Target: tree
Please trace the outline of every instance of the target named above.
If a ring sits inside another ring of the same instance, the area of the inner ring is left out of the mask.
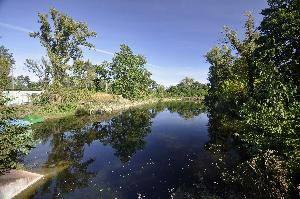
[[[152,80],[151,86],[151,90],[155,97],[157,97],[162,98],[166,96],[166,88],[162,85],[158,84],[156,81]]]
[[[3,46],[0,46],[0,92],[2,93],[3,90],[6,89],[10,81],[9,79],[9,75],[13,65],[15,64],[15,61],[12,54],[8,52],[10,51]]]
[[[239,115],[240,107],[246,102],[248,97],[253,95],[255,83],[255,75],[259,72],[255,71],[255,67],[254,52],[258,46],[257,41],[259,34],[254,27],[254,21],[251,13],[246,13],[247,19],[245,25],[245,35],[243,40],[239,39],[236,32],[225,26],[225,41],[227,42],[220,47],[213,48],[206,56],[207,60],[211,65],[209,72],[209,83],[210,81],[209,95],[207,99],[210,107],[224,111],[229,111],[233,115]],[[232,53],[236,51],[236,56]]]
[[[254,64],[254,51],[256,50],[257,46],[257,39],[259,38],[259,34],[257,30],[255,29],[254,24],[254,19],[251,13],[247,12],[246,14],[247,18],[245,25],[245,37],[243,41],[239,40],[236,32],[227,27],[225,27],[225,33],[228,40],[231,44],[233,48],[237,51],[240,56],[239,58],[239,62],[240,70],[242,71],[246,71],[245,75],[245,79],[247,80],[248,95],[252,95],[254,90],[254,71],[255,73]]]
[[[299,40],[300,22],[300,0],[268,0],[269,7],[261,11],[264,17],[257,31],[253,25],[253,20],[249,16],[246,25],[246,35],[244,41],[238,40],[236,32],[225,29],[227,40],[231,45],[231,50],[225,43],[224,47],[216,47],[207,54],[207,59],[211,65],[209,75],[210,86],[208,102],[211,118],[219,119],[218,126],[231,131],[247,151],[251,162],[255,161],[264,163],[261,165],[255,164],[248,167],[253,171],[264,171],[267,175],[263,175],[272,186],[264,185],[263,191],[276,187],[280,197],[285,197],[294,186],[290,186],[289,176],[295,177],[292,182],[299,188],[299,184],[300,166],[299,136],[300,128],[299,124],[300,112],[300,76],[299,72],[300,48]],[[269,161],[276,166],[265,168]],[[262,186],[253,188],[261,191]],[[282,164],[279,162],[286,162],[286,166]],[[243,175],[248,171],[242,170]],[[269,176],[279,174],[279,176]],[[237,54],[233,55],[234,50]]]
[[[87,88],[89,89],[94,88],[94,81],[96,78],[96,71],[97,65],[92,64],[90,61],[77,60],[74,64],[73,69],[74,67],[73,73],[74,71],[74,77],[73,77],[75,85],[80,88]]]
[[[133,99],[141,98],[149,95],[152,80],[150,79],[151,74],[145,67],[146,61],[145,57],[141,55],[134,55],[131,49],[126,45],[122,44],[120,48],[120,52],[117,52],[113,58],[111,63],[104,62],[100,68],[98,66],[98,73],[101,79],[107,81],[108,79],[111,83],[112,91],[114,94],[121,95],[126,98]],[[106,69],[107,67],[108,73],[106,73]]]
[[[207,93],[207,87],[206,85],[194,80],[194,79],[189,77],[185,77],[184,79],[180,81],[180,83],[174,86],[171,86],[167,91],[171,97],[204,97]]]
[[[49,22],[47,14],[38,13],[39,20],[38,21],[40,24],[40,31],[36,32],[30,33],[30,36],[39,39],[42,46],[46,48],[47,54],[50,60],[52,68],[53,78],[53,83],[56,85],[64,85],[67,76],[67,72],[70,68],[69,61],[71,60],[75,61],[82,57],[82,52],[81,47],[93,48],[93,45],[87,41],[88,38],[96,36],[96,32],[89,31],[87,24],[82,22],[78,22],[74,20],[70,17],[62,13],[59,13],[55,8],[51,8],[50,12],[52,23]]]
[[[30,59],[26,59],[25,64],[29,71],[34,73],[39,79],[40,84],[41,84],[43,89],[46,89],[50,84],[51,78],[53,74],[52,73],[52,67],[50,62],[44,57],[42,57],[40,61]]]
[[[108,87],[111,80],[111,77],[109,75],[109,63],[106,61],[105,61],[101,64],[96,66],[96,76],[97,76],[94,81],[96,88],[96,90],[101,91],[102,91],[108,92]]]
[[[14,84],[15,82],[15,86],[14,86],[16,90],[28,90],[30,88],[31,82],[29,76],[25,76],[21,75],[16,78],[15,79]]]
[[[10,71],[15,62],[11,53],[4,46],[0,46],[0,176],[9,169],[16,168],[21,156],[27,153],[31,148],[33,144],[32,137],[32,132],[28,131],[27,127],[20,125],[11,125],[9,122],[10,119],[15,118],[15,108],[10,106],[6,106],[6,102],[10,100],[2,95],[2,91],[7,88],[10,81],[9,76]]]
[[[259,76],[257,78],[255,92],[252,100],[248,102],[242,112],[245,116],[245,120],[250,127],[241,138],[252,147],[261,150],[272,149],[278,151],[281,156],[285,157],[293,172],[300,173],[300,153],[299,149],[300,143],[299,138],[300,126],[299,128],[300,109],[300,75],[299,71],[300,67],[300,39],[299,35],[300,27],[300,2],[297,0],[268,0],[269,8],[264,9],[262,13],[264,17],[259,28],[261,32],[261,36],[258,40],[259,47],[255,50],[255,56],[257,68]]]
[[[300,28],[300,2],[297,0],[268,0],[269,7],[263,10],[262,14],[264,17],[259,28],[261,32],[262,36],[260,38],[259,42],[261,46],[257,52],[262,59],[260,60],[269,65],[273,62],[272,66],[276,66],[273,69],[276,74],[280,76],[280,79],[283,83],[292,87],[297,87],[297,94],[299,97],[300,89],[300,34],[299,36]]]

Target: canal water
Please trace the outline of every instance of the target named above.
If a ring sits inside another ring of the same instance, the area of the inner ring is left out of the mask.
[[[224,188],[219,173],[217,159],[205,147],[210,140],[208,129],[208,116],[202,104],[196,103],[164,103],[145,107],[133,109],[107,119],[100,119],[93,122],[84,118],[66,118],[51,122],[41,124],[34,127],[36,146],[23,160],[25,167],[33,171],[52,173],[39,185],[19,198],[82,198],[123,198],[127,199],[138,198],[224,198],[223,192]]]

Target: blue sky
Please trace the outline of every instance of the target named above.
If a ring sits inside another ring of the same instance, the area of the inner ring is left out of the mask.
[[[96,47],[97,51],[85,50],[84,57],[95,63],[100,63],[104,60],[110,60],[113,52],[118,51],[120,44],[125,43],[131,47],[134,52],[146,56],[148,63],[147,67],[153,75],[151,77],[159,83],[167,86],[176,84],[186,76],[192,77],[201,82],[206,83],[209,65],[204,57],[207,51],[222,41],[222,26],[227,25],[242,34],[245,18],[243,14],[247,11],[252,11],[258,25],[262,18],[260,12],[267,5],[265,0],[96,0],[52,0],[0,0],[0,44],[10,49],[16,60],[14,75],[31,75],[23,65],[26,58],[38,59],[46,52],[40,45],[39,41],[28,36],[28,31],[37,31],[39,27],[37,15],[38,12],[48,13],[50,7],[54,7],[70,16],[76,20],[87,22],[91,30],[98,32],[97,38],[90,40]]]

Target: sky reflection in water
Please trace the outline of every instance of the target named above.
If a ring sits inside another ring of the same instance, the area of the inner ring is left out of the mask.
[[[211,173],[210,180],[214,180],[214,170],[212,158],[203,146],[209,141],[207,127],[208,119],[201,104],[183,103],[177,104],[169,103],[127,111],[109,120],[102,122],[95,122],[91,124],[78,124],[82,121],[71,121],[67,119],[53,124],[46,124],[36,127],[36,139],[41,142],[24,160],[26,166],[34,170],[49,169],[49,170],[64,166],[65,169],[52,177],[32,194],[31,198],[52,198],[56,197],[69,198],[136,198],[140,197],[153,198],[169,198],[173,195],[184,197],[188,194],[192,195],[196,192],[201,180],[200,171]],[[73,125],[74,129],[67,129]]]

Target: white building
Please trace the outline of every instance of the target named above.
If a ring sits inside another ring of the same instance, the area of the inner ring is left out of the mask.
[[[8,105],[16,105],[25,104],[30,102],[30,96],[34,94],[39,94],[43,92],[41,91],[3,91],[3,95],[11,99],[8,103]]]

